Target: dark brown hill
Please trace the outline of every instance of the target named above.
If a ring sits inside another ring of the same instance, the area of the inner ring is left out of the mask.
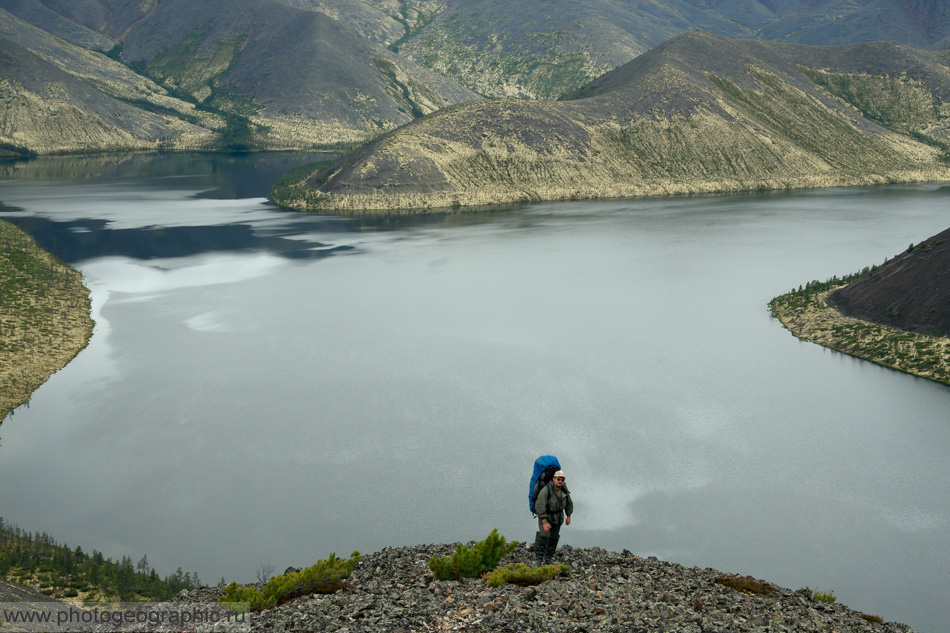
[[[916,245],[855,281],[829,295],[828,302],[845,315],[912,332],[950,337],[950,228]]]

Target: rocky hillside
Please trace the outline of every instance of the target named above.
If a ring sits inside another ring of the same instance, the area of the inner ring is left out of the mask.
[[[816,47],[747,40],[727,40],[711,33],[695,32],[678,37],[598,79],[562,101],[501,100],[473,103],[441,111],[389,134],[329,168],[274,189],[277,202],[294,208],[350,212],[457,207],[505,202],[731,191],[949,179],[950,175],[950,51],[927,51],[880,43],[835,47]]]
[[[543,585],[488,587],[484,580],[436,581],[427,566],[431,557],[451,555],[454,545],[430,545],[386,549],[362,558],[342,590],[334,594],[304,596],[267,611],[249,616],[249,622],[215,625],[215,631],[329,631],[367,633],[445,631],[550,632],[659,633],[663,632],[772,633],[783,631],[799,633],[914,633],[905,625],[886,621],[874,614],[863,614],[806,589],[794,591],[748,577],[642,558],[625,551],[617,554],[596,548],[578,549],[565,546],[559,550],[559,560],[572,569]],[[199,613],[216,604],[224,589],[206,588],[181,592],[175,601],[164,606],[171,612]],[[0,581],[0,596],[11,602],[49,600]],[[531,561],[532,551],[522,546],[501,564]],[[140,624],[125,630],[182,631],[181,626]],[[55,614],[62,603],[50,602],[37,606]]]
[[[836,603],[822,602],[806,589],[794,591],[745,577],[725,574],[712,569],[689,568],[651,558],[643,559],[628,552],[614,553],[598,549],[560,548],[558,558],[572,570],[539,586],[505,585],[492,589],[481,579],[436,582],[426,564],[431,557],[451,554],[454,546],[436,545],[385,549],[362,558],[345,587],[336,594],[305,596],[250,618],[251,631],[334,631],[356,633],[447,631],[549,632],[554,633],[593,631],[624,633],[696,632],[739,633],[790,631],[797,633],[891,633],[912,631],[903,624],[885,622],[874,614],[863,614]],[[223,590],[206,588],[180,594],[179,599],[189,610],[217,600]],[[504,563],[529,562],[532,553],[522,546]]]
[[[844,315],[907,331],[950,338],[950,229],[910,247],[906,251],[828,296],[826,301]]]

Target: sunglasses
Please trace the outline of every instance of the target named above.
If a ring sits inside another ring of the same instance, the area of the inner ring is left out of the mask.
[[[566,479],[563,477],[555,477],[554,479],[557,481],[563,481]]]

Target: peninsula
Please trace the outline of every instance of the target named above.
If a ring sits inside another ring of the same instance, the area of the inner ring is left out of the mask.
[[[770,306],[774,314],[790,332],[802,340],[811,342],[894,369],[950,385],[950,228],[917,244],[908,245],[907,250],[881,265],[868,268],[846,278],[812,283],[772,300]]]

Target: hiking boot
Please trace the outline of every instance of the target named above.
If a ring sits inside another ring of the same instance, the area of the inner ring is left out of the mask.
[[[540,532],[537,532],[534,547],[536,562],[536,566],[542,566],[549,546],[550,538]]]
[[[554,555],[559,541],[559,535],[549,537],[546,546],[543,558],[544,565],[549,565],[553,564]]]

